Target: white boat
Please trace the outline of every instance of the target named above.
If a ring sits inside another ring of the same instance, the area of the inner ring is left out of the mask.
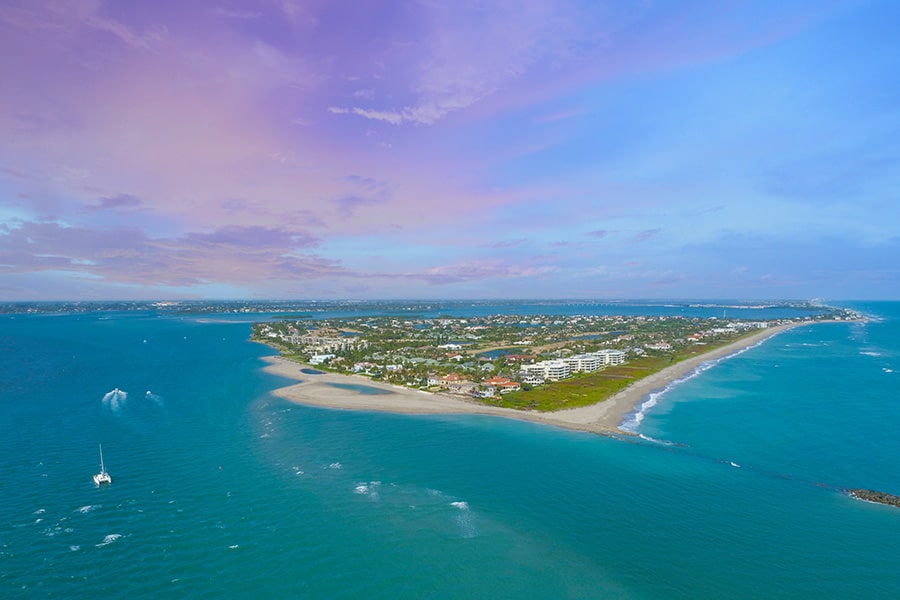
[[[112,480],[110,475],[105,470],[103,459],[102,450],[102,445],[100,445],[100,466],[101,468],[99,473],[93,475],[93,479],[94,483],[98,486],[102,484],[111,484]]]

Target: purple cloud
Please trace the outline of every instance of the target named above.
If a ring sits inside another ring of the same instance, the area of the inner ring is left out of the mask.
[[[709,5],[579,1],[342,3],[256,0],[143,3],[102,0],[0,2],[0,54],[0,80],[12,82],[0,95],[0,273],[51,281],[59,272],[88,275],[95,294],[119,293],[122,285],[189,293],[206,284],[248,294],[261,288],[286,296],[298,290],[292,282],[314,279],[336,293],[417,295],[438,284],[446,294],[653,293],[652,280],[698,295],[717,289],[686,248],[691,244],[718,246],[729,269],[748,258],[718,237],[725,230],[749,240],[781,239],[809,229],[850,249],[854,239],[878,249],[897,234],[896,169],[900,155],[887,123],[896,121],[898,75],[885,50],[897,44],[869,6],[759,3],[745,0]],[[819,282],[794,277],[787,262],[774,261],[768,281],[803,280],[812,297]],[[900,279],[888,269],[883,289],[897,290]],[[854,89],[855,109],[843,100]]]
[[[0,234],[0,272],[13,273],[53,270],[88,274],[112,281],[137,284],[153,281],[172,286],[192,286],[211,281],[242,283],[317,277],[349,273],[337,262],[301,252],[317,245],[317,240],[306,234],[270,228],[231,226],[209,233],[193,233],[177,238],[150,239],[135,229],[83,229],[59,226],[55,224],[26,222],[17,227],[2,226]]]
[[[96,204],[90,206],[91,209],[100,210],[130,209],[140,207],[143,203],[141,199],[129,194],[122,194],[114,197],[101,197]]]

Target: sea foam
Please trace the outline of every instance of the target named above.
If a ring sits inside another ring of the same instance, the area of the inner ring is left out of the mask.
[[[637,405],[635,409],[625,415],[619,425],[619,429],[630,432],[635,433],[650,410],[657,405],[661,397],[679,385],[694,378],[724,361],[733,358],[761,345],[766,340],[762,340],[756,343],[738,350],[730,354],[711,360],[702,363],[685,375],[670,382],[665,386],[646,395],[644,400]]]
[[[104,540],[100,543],[95,545],[97,547],[102,547],[111,544],[121,538],[123,536],[120,534],[111,534],[106,536],[105,536]]]

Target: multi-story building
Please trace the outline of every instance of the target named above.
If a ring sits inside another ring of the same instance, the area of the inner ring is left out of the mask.
[[[289,340],[293,343],[302,345],[317,353],[329,353],[345,351],[367,346],[367,342],[362,338],[354,336],[343,336],[335,331],[329,331],[317,330],[308,332],[302,335],[297,334],[290,336]]]
[[[540,379],[554,381],[568,377],[571,372],[570,366],[564,360],[550,360],[521,366],[520,373],[522,380],[528,383],[536,379]]]
[[[601,364],[601,359],[597,356],[593,354],[581,354],[561,359],[569,365],[571,372],[591,372],[597,370]]]
[[[599,358],[601,365],[610,366],[618,365],[624,363],[626,355],[624,351],[620,350],[604,349],[591,353]]]

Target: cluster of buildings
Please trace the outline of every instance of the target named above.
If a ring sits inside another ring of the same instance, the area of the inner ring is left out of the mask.
[[[323,354],[331,354],[339,352],[347,351],[366,346],[366,342],[362,337],[342,335],[338,331],[319,330],[314,330],[302,334],[294,333],[286,339],[291,343],[306,346],[311,353],[316,355]]]
[[[494,376],[477,384],[454,372],[444,375],[433,374],[429,375],[426,382],[428,386],[438,388],[449,393],[472,395],[477,397],[488,398],[510,392],[521,390],[521,384],[540,385],[548,381],[556,381],[564,379],[577,372],[589,372],[598,370],[602,367],[618,365],[625,362],[626,352],[619,350],[604,349],[599,351],[562,358],[521,365],[519,372],[519,382],[506,377]]]
[[[542,361],[531,364],[523,364],[520,368],[520,378],[522,382],[534,385],[540,385],[547,381],[557,381],[568,377],[575,372],[589,372],[598,370],[601,366],[612,366],[621,364],[625,362],[625,352],[620,350],[605,349],[590,353],[576,355],[564,358]]]

